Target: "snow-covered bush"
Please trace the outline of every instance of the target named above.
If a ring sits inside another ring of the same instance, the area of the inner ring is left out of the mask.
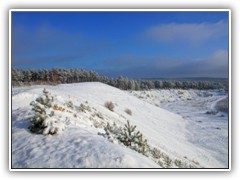
[[[179,168],[188,168],[191,166],[188,166],[186,162],[182,162],[181,160],[176,159],[174,162],[175,165]]]
[[[163,155],[160,150],[154,147],[154,148],[150,150],[152,157],[156,159],[161,159],[159,158],[163,157]]]
[[[33,114],[35,115],[30,118],[30,119],[32,123],[30,127],[29,126],[30,131],[37,133],[42,133],[43,125],[44,120],[46,120],[47,116],[46,110],[44,106],[45,105],[40,104],[39,102],[33,101],[29,104],[32,106],[32,110],[36,113]]]
[[[61,118],[59,117],[55,117],[54,109],[52,108],[52,104],[54,100],[53,96],[44,88],[43,93],[43,94],[34,101],[33,100],[30,104],[32,107],[33,112],[34,110],[34,115],[30,118],[31,122],[31,124],[29,127],[30,131],[35,133],[47,135],[48,134],[56,134],[63,130],[65,127],[64,123],[59,120]]]
[[[105,137],[111,142],[115,143],[119,142],[121,134],[122,134],[122,128],[117,126],[115,123],[112,125],[111,126],[108,122],[107,124],[104,128],[105,132],[104,138]]]
[[[113,103],[110,101],[106,101],[108,102],[105,102],[104,106],[110,110],[110,111],[114,111],[114,107],[115,107]]]
[[[163,157],[164,159],[164,163],[166,164],[164,164],[166,168],[171,168],[172,166],[172,159],[169,158],[169,156],[165,155]]]
[[[52,103],[54,100],[53,96],[51,96],[51,95],[44,87],[43,91],[43,95],[42,95],[36,99],[36,101],[43,105],[44,105],[44,107],[48,108],[52,107]]]
[[[104,127],[104,123],[100,121],[98,121],[95,119],[91,117],[90,116],[90,120],[93,122],[93,126],[98,129],[99,128],[103,128]]]
[[[69,108],[73,109],[74,105],[73,107],[73,102],[70,100],[66,102],[66,106]]]
[[[127,108],[126,110],[125,108],[125,112],[130,115],[132,115],[132,111],[131,110]]]
[[[79,107],[78,106],[78,111],[82,112],[86,112],[87,111],[91,112],[91,107],[87,105],[85,105],[81,103]]]
[[[99,118],[103,120],[104,119],[103,115],[99,112],[96,113],[95,114],[94,112],[93,117],[97,116]]]
[[[149,150],[149,146],[147,140],[143,138],[143,134],[138,131],[136,131],[136,126],[131,126],[128,120],[127,123],[123,128],[121,127],[117,127],[115,123],[113,125],[107,124],[104,129],[106,133],[105,136],[106,137],[112,142],[118,142],[138,152],[142,154],[147,155],[147,154]]]
[[[125,146],[129,146],[130,148],[135,150],[140,153],[146,155],[149,149],[149,146],[147,142],[147,139],[144,139],[142,133],[141,133],[138,131],[136,131],[136,126],[131,126],[128,120],[126,125],[125,123],[125,125],[122,132],[120,140]]]
[[[136,126],[130,125],[129,121],[127,121],[127,123],[122,127],[118,126],[114,123],[113,125],[108,124],[104,127],[105,133],[106,134],[98,133],[106,138],[111,142],[113,143],[117,143],[121,144],[138,152],[146,156],[151,159],[159,165],[160,167],[165,168],[196,168],[195,162],[186,163],[185,161],[182,161],[178,159],[171,159],[166,153],[162,152],[157,148],[155,147],[151,147],[148,143],[146,139],[144,139],[142,134],[138,131],[136,131]]]

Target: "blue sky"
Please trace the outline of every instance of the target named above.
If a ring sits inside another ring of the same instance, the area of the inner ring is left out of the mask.
[[[98,73],[113,77],[121,76],[127,76],[131,78],[188,77],[228,77],[228,12],[12,12],[12,63],[13,67],[26,69],[31,68],[37,69],[42,68],[79,68],[98,71]]]

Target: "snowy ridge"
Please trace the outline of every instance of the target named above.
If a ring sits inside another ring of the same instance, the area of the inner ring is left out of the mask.
[[[13,168],[112,168],[162,168],[152,159],[147,157],[119,144],[113,144],[99,134],[104,133],[103,127],[108,123],[112,124],[115,123],[119,126],[123,126],[129,120],[131,124],[136,125],[137,129],[142,133],[152,147],[156,147],[172,159],[178,159],[191,164],[195,164],[195,167],[223,167],[223,165],[210,154],[210,152],[195,145],[188,141],[187,135],[190,133],[186,127],[187,123],[185,119],[178,115],[158,107],[153,103],[146,102],[132,94],[104,84],[95,82],[93,83],[83,83],[53,86],[36,86],[24,88],[13,88],[12,97],[12,162]],[[42,135],[33,134],[27,129],[30,123],[28,119],[32,114],[30,102],[34,100],[41,94],[44,87],[53,95],[57,106],[56,110],[62,118],[66,120],[67,127],[61,134],[44,136]],[[108,101],[112,101],[115,107],[113,112],[106,108],[103,104]],[[191,99],[191,95],[185,92],[179,94],[182,98]],[[74,108],[66,108],[66,101],[72,101]],[[124,111],[128,108],[133,112],[131,116]],[[76,111],[76,107],[82,107],[82,110]],[[60,106],[64,110],[59,111]]]

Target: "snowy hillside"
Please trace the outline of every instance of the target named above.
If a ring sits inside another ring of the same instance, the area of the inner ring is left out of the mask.
[[[189,141],[189,135],[188,120],[181,116],[160,108],[155,98],[154,101],[144,100],[131,93],[100,83],[83,83],[53,86],[36,86],[20,88],[13,88],[12,95],[12,168],[160,168],[164,167],[173,168],[213,168],[224,167],[225,165],[212,155],[211,151]],[[43,92],[43,88],[46,88],[54,98],[53,105],[49,110],[55,112],[51,118],[53,122],[61,122],[60,130],[57,134],[51,135],[33,134],[28,128],[31,123],[29,119],[35,114],[31,109],[30,103],[40,96]],[[115,139],[107,138],[106,133],[106,128],[107,124],[113,125],[114,124],[118,127],[123,127],[129,121],[132,126],[136,125],[136,130],[141,132],[143,136],[147,140],[149,147],[149,151],[145,154],[135,151],[134,148],[130,148]],[[187,92],[180,93],[183,100],[191,100],[191,95]],[[112,102],[114,106],[113,112],[106,107],[106,102]]]

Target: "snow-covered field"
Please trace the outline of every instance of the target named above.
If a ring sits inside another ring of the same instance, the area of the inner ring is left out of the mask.
[[[228,118],[226,113],[217,112],[215,108],[216,103],[226,97],[225,93],[221,91],[168,90],[136,91],[123,91],[113,87],[100,83],[85,83],[51,86],[37,86],[17,88],[13,88],[12,95],[12,120],[11,125],[12,136],[11,140],[12,144],[12,168],[160,168],[164,167],[175,168],[179,167],[208,168],[227,168],[228,164]],[[58,134],[52,135],[44,135],[31,133],[28,128],[30,124],[29,117],[33,116],[30,103],[42,94],[44,88],[46,88],[54,98],[54,103],[58,108],[52,109],[55,114],[54,119],[62,122],[63,131]],[[147,140],[151,149],[158,149],[161,154],[161,158],[154,157],[149,153],[145,156],[116,141],[112,142],[106,138],[104,128],[108,123],[123,127],[129,121],[131,125],[136,125],[136,129],[142,133]],[[112,112],[104,106],[107,101],[112,101],[115,107]],[[67,102],[72,102],[72,107],[66,106]],[[126,109],[131,110],[132,115],[126,113]],[[185,166],[179,166],[180,161]],[[77,110],[81,107],[83,107],[81,111]]]
[[[185,135],[189,141],[198,147],[207,151],[217,160],[221,163],[221,167],[228,167],[228,113],[226,112],[228,108],[228,96],[224,90],[162,90],[140,91],[134,91],[130,93],[134,95],[139,98],[156,106],[163,108],[180,115],[187,121],[185,128],[189,132]],[[206,157],[201,157],[208,159],[207,155]],[[220,103],[220,108],[218,108]]]

